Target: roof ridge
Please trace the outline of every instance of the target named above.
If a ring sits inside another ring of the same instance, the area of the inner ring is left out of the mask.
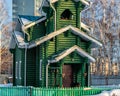
[[[87,57],[90,61],[95,62],[95,60],[90,54],[86,52],[78,46],[76,45],[73,46],[63,51],[59,54],[56,56],[55,56],[53,60],[50,60],[51,62],[52,63],[60,61],[62,59],[68,55],[75,51],[77,51],[78,54],[83,57]]]

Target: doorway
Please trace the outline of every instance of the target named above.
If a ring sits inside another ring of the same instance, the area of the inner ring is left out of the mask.
[[[66,64],[64,66],[63,64],[62,71],[62,81],[63,87],[71,87],[72,86],[73,78],[73,72],[72,65]]]

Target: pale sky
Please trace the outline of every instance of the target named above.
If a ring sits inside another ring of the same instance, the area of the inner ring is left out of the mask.
[[[12,17],[12,0],[5,0],[7,6],[6,6],[8,10],[9,16]]]

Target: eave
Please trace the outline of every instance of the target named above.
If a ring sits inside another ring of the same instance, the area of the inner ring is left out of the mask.
[[[56,2],[59,2],[59,0],[43,0],[42,5],[41,3],[41,8],[44,6],[49,7],[50,6],[48,2],[51,2],[52,4]],[[80,1],[85,5],[89,6],[90,4],[91,3],[87,0],[74,0],[75,2],[79,2]]]
[[[62,28],[58,30],[47,35],[42,37],[30,42],[26,43],[25,43],[23,39],[24,39],[23,34],[22,32],[15,31],[13,35],[14,35],[15,40],[17,44],[20,48],[25,48],[27,44],[27,48],[29,49],[37,46],[51,39],[51,38],[55,38],[54,37],[59,35],[65,32],[67,32],[67,30],[71,30],[72,33],[80,37],[86,41],[91,41],[92,42],[91,46],[92,48],[102,46],[102,43],[95,39],[83,32],[81,30],[70,25],[69,26]],[[21,38],[18,38],[19,37]]]
[[[26,48],[24,47],[28,44],[26,42],[25,44],[23,33],[18,31],[14,31],[12,34],[11,41],[10,39],[10,44],[9,48],[11,49],[15,49],[16,43],[18,47],[19,48]]]
[[[82,22],[81,23],[81,28],[85,29],[86,31],[90,32],[91,30],[90,31],[91,27],[89,26],[88,26]]]
[[[102,43],[97,40],[94,38],[88,35],[84,32],[81,31],[81,30],[70,25],[69,26],[62,28],[58,30],[47,35],[43,37],[39,38],[32,42],[31,43],[29,46],[31,48],[41,44],[44,43],[44,42],[49,40],[54,37],[67,31],[68,30],[72,30],[72,33],[76,35],[77,35],[83,39],[87,41],[91,41],[92,42],[91,46],[92,48],[102,46]]]
[[[23,18],[20,14],[19,18],[20,24],[21,22],[22,27],[24,27],[24,30],[29,28],[35,25],[36,24],[37,24],[45,20],[46,20],[46,16],[26,16],[26,18],[23,14]],[[23,23],[25,22],[25,19],[27,23]],[[33,18],[34,19],[29,19],[29,18]]]
[[[90,5],[90,2],[87,0],[73,0],[77,2],[80,1],[84,4],[86,5]],[[60,0],[50,0],[51,3],[55,3],[56,2]]]

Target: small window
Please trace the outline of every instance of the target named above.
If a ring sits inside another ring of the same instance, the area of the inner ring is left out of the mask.
[[[68,9],[67,9],[64,11],[63,12],[61,15],[61,19],[64,19],[69,20],[73,19],[73,15],[71,11]]]

